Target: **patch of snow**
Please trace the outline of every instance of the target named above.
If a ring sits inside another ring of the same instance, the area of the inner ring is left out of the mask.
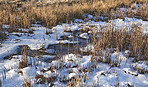
[[[11,27],[8,25],[2,25],[2,28],[5,29],[9,29]]]
[[[85,39],[89,39],[88,33],[83,33],[79,35],[80,37]]]

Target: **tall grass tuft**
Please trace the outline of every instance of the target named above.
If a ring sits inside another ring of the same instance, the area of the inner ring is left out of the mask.
[[[112,48],[116,48],[118,52],[121,51],[130,50],[132,54],[128,55],[134,57],[139,60],[148,60],[148,54],[147,56],[148,50],[148,36],[146,33],[144,36],[143,31],[141,28],[137,27],[134,27],[130,30],[128,32],[126,28],[120,29],[113,29],[108,28],[104,30],[99,32],[100,37],[99,38],[96,42],[96,44],[98,47],[98,49],[105,50],[103,49]]]

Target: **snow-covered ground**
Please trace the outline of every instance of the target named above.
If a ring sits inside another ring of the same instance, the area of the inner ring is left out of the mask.
[[[43,48],[50,52],[54,52],[54,50],[53,49],[45,49],[49,46],[47,45],[52,45],[62,43],[68,43],[70,44],[75,43],[79,43],[78,41],[62,40],[60,40],[62,35],[63,36],[67,36],[72,39],[72,32],[82,30],[86,30],[91,27],[92,30],[90,30],[87,32],[83,32],[77,36],[85,39],[89,39],[89,35],[94,31],[98,31],[112,25],[116,27],[114,28],[120,29],[126,28],[127,30],[132,29],[132,26],[137,26],[142,28],[143,30],[143,34],[147,34],[148,32],[148,22],[140,19],[132,18],[125,18],[125,20],[121,19],[110,20],[109,22],[97,22],[91,21],[85,22],[81,19],[76,19],[74,23],[68,24],[57,25],[51,29],[49,29],[38,24],[32,24],[32,28],[31,26],[30,29],[21,29],[25,31],[33,30],[33,34],[25,33],[20,33],[16,32],[10,33],[6,32],[8,36],[8,39],[7,39],[1,43],[2,47],[0,47],[0,77],[2,85],[2,87],[12,87],[16,86],[21,87],[23,86],[23,81],[26,79],[29,83],[30,81],[33,86],[43,87],[47,87],[45,86],[53,84],[57,87],[62,86],[66,86],[71,79],[72,81],[72,78],[76,78],[78,83],[74,83],[75,85],[88,86],[99,86],[103,87],[118,86],[118,85],[122,87],[132,86],[139,87],[147,87],[148,85],[148,73],[144,74],[140,73],[134,69],[137,67],[140,69],[143,69],[148,72],[148,62],[146,61],[140,61],[135,63],[131,62],[135,59],[129,57],[128,59],[127,55],[128,51],[122,52],[116,52],[110,53],[111,62],[112,64],[115,60],[116,61],[120,62],[120,67],[111,67],[111,65],[106,63],[100,62],[97,60],[103,59],[104,62],[105,60],[106,51],[102,52],[104,53],[102,57],[97,56],[93,57],[93,55],[86,56],[86,55],[83,56],[75,54],[67,54],[62,56],[61,59],[54,60],[50,63],[42,61],[39,59],[35,57],[27,57],[29,62],[29,66],[22,69],[18,69],[19,61],[21,61],[21,55],[14,55],[11,60],[4,60],[3,58],[12,54],[17,51],[18,51],[19,46],[27,45],[31,50],[38,50],[42,48]],[[89,50],[93,52],[94,47],[90,44],[84,48],[80,48],[81,51],[85,52]],[[54,59],[56,55],[42,55],[42,58],[48,59],[46,58]],[[43,78],[53,78],[56,80],[54,81],[50,81],[47,85],[46,81],[43,81]],[[87,15],[89,20],[96,18],[91,15]],[[3,28],[5,28],[9,29],[9,25],[3,25]],[[37,79],[37,75],[42,77],[38,78]],[[96,59],[94,60],[96,61],[92,61],[92,58]],[[45,33],[50,32],[49,35]],[[38,83],[43,83],[41,84],[36,84]],[[89,47],[89,49],[86,48]]]
[[[95,67],[93,70],[93,62],[91,62],[92,55],[88,56],[84,56],[80,58],[78,56],[77,58],[75,54],[70,54],[68,55],[63,56],[62,63],[61,60],[55,61],[57,60],[50,62],[52,63],[47,63],[39,61],[36,60],[37,68],[36,68],[33,66],[27,67],[22,69],[18,69],[18,57],[21,58],[21,56],[13,57],[14,59],[6,61],[0,64],[2,66],[0,70],[4,73],[4,69],[6,73],[6,78],[1,80],[2,82],[2,86],[5,87],[14,87],[15,83],[14,85],[14,81],[18,87],[22,87],[23,81],[23,79],[27,79],[29,83],[30,80],[32,84],[32,85],[36,85],[36,83],[38,83],[42,82],[42,78],[39,78],[35,79],[35,76],[38,75],[42,75],[47,78],[57,77],[55,82],[51,82],[57,87],[66,85],[62,82],[66,81],[68,82],[69,80],[73,78],[77,78],[78,75],[82,86],[90,86],[94,85],[104,87],[108,86],[108,87],[117,85],[119,81],[119,86],[124,87],[128,86],[129,85],[139,87],[147,87],[148,85],[148,74],[139,74],[138,72],[131,68],[131,65],[135,65],[135,63],[132,63],[132,58],[127,60],[127,63],[123,63],[120,67],[110,67],[110,65],[105,63],[99,62],[97,62]],[[126,59],[126,57],[121,53],[113,53],[112,56],[118,55],[120,57],[118,58],[123,57]],[[148,68],[147,64],[137,64],[139,67],[140,65],[144,66],[145,70],[148,70]],[[47,85],[45,84],[40,84],[37,86],[41,87],[45,87]],[[0,77],[3,78],[4,74],[3,73]],[[54,69],[49,69],[52,67]],[[5,70],[4,68],[5,66]]]

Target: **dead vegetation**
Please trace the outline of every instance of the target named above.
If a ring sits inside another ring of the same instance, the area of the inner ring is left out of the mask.
[[[57,24],[65,22],[69,22],[73,19],[77,18],[81,18],[84,13],[87,13],[95,15],[102,14],[103,12],[103,14],[107,13],[110,9],[114,9],[121,6],[129,6],[132,2],[133,4],[134,0],[110,0],[92,0],[88,1],[84,0],[82,1],[84,2],[80,1],[73,3],[69,6],[69,5],[65,3],[65,4],[58,3],[54,5],[43,5],[45,4],[41,3],[40,2],[41,6],[38,6],[38,4],[34,2],[30,1],[31,2],[21,1],[17,1],[13,3],[8,2],[10,1],[4,1],[6,2],[1,1],[0,10],[0,15],[1,15],[0,19],[1,23],[0,24],[8,24],[12,26],[11,29],[15,29],[15,27],[22,27],[26,28],[30,27],[30,24],[34,22],[36,20],[41,21],[44,26],[49,27],[54,26]],[[145,12],[140,15],[146,15]],[[145,2],[148,0],[144,0],[141,2]]]
[[[6,34],[2,32],[0,32],[0,42],[6,39]]]
[[[137,11],[135,15],[136,15],[137,18],[142,19],[146,21],[148,21],[148,9],[147,11],[148,7],[148,3],[144,4],[144,6],[139,6],[139,8],[136,8],[136,12]]]
[[[48,78],[43,75],[36,74],[38,75],[35,76],[36,80],[38,80],[37,84],[42,84],[54,82],[57,78],[56,76],[48,77]]]
[[[18,69],[20,69],[24,68],[28,66],[28,62],[27,49],[25,45],[22,50],[22,57],[20,61],[19,62]]]
[[[100,1],[95,0],[91,0],[88,2],[82,2],[63,4],[55,4],[52,6],[40,4],[34,4],[27,2],[22,2],[23,4],[3,2],[0,2],[0,16],[1,14],[0,20],[1,24],[7,24],[11,26],[10,28],[12,32],[14,31],[21,32],[16,28],[28,28],[32,25],[30,24],[36,21],[41,21],[41,22],[44,26],[52,28],[52,26],[54,26],[60,23],[66,22],[67,23],[76,18],[81,18],[84,13],[87,13],[95,15],[99,15],[103,14],[105,17],[107,12],[111,9],[115,9],[119,6],[128,6],[136,0],[133,0],[99,0]],[[100,38],[96,37],[98,33],[99,32],[93,32],[91,40],[91,42],[94,46],[95,47],[94,52],[89,52],[89,54],[94,55],[91,59],[92,66],[91,64],[90,68],[95,69],[96,69],[96,66],[97,62],[102,62],[110,64],[111,67],[119,67],[120,63],[116,61],[114,61],[111,65],[110,53],[112,53],[115,51],[120,52],[118,51],[122,52],[126,50],[130,50],[131,52],[129,56],[127,57],[133,57],[138,61],[143,60],[147,60],[148,62],[148,35],[143,35],[143,31],[140,27],[136,26],[133,26],[131,30],[127,31],[127,28],[119,29],[112,29],[114,28],[110,26],[109,26],[102,31],[99,31]],[[36,74],[35,79],[37,80],[37,84],[45,84],[51,83],[53,86],[52,82],[54,82],[57,78],[56,76],[50,77],[46,77],[43,75]],[[24,47],[22,51],[22,56],[21,61],[19,61],[18,69],[21,69],[29,66],[28,63],[27,51],[25,47]],[[77,74],[77,77],[69,80],[61,80],[61,82],[64,82],[70,86],[74,86],[76,83],[79,87],[80,86],[81,78],[83,78],[83,74],[80,78]],[[139,11],[135,15],[142,19],[147,18],[147,6],[143,7],[135,10]],[[108,49],[108,48],[115,49],[117,50],[110,51],[105,53],[105,62],[102,57],[103,55],[102,51]],[[143,69],[132,67],[140,73],[146,73],[148,72]],[[123,12],[119,10],[117,17],[114,18],[120,18],[124,17]],[[87,79],[89,71],[87,68],[82,70],[80,71],[86,73],[85,79]],[[31,87],[31,83],[28,83],[25,79],[24,82],[23,86],[26,87]],[[0,33],[0,40],[5,36],[1,31]],[[83,32],[87,32],[91,30],[91,29],[92,28],[83,30]],[[49,71],[54,72],[52,67],[51,69],[51,66],[47,71]],[[129,16],[133,16],[130,12],[126,12]],[[141,2],[145,2],[148,0],[142,0],[144,1],[137,0]],[[112,15],[107,15],[108,17],[113,18]],[[44,74],[47,70],[41,70]],[[76,54],[80,54],[77,51],[76,49]],[[105,74],[101,73],[100,74],[105,76]],[[97,55],[101,56],[99,58],[95,56],[99,56]],[[78,67],[78,65],[77,65],[73,67]],[[70,66],[69,66],[65,68],[70,68]],[[136,7],[132,7],[133,9]],[[27,6],[25,5],[28,4]],[[27,33],[29,32],[24,32]]]
[[[26,78],[25,80],[24,78],[23,87],[32,87],[31,84],[31,82],[28,82]]]
[[[116,48],[116,51],[119,52],[124,52],[126,50],[130,50],[131,52],[128,57],[134,57],[137,61],[142,60],[147,60],[148,62],[148,54],[147,56],[148,48],[148,39],[147,34],[145,35],[143,35],[143,30],[141,28],[137,27],[133,27],[131,30],[127,31],[126,28],[120,29],[112,29],[108,28],[104,30],[106,31],[100,31],[99,33],[100,37],[99,38],[93,37],[96,38],[96,43],[93,45],[97,46],[96,52],[100,52],[100,50],[105,50],[109,48],[114,49],[112,48]]]
[[[131,10],[128,10],[127,15],[131,17],[134,17],[133,13],[134,15],[135,13],[135,17],[145,19],[143,20],[147,20],[148,11],[147,10],[147,0],[89,0],[91,1],[85,0],[81,0],[65,2],[57,2],[54,4],[44,3],[44,1],[38,2],[34,0],[13,0],[15,1],[7,0],[1,0],[0,3],[0,26],[3,24],[10,25],[10,27],[9,31],[13,32],[15,31],[19,31],[16,29],[21,28],[29,28],[33,22],[34,23],[36,21],[41,21],[42,25],[51,28],[56,25],[64,22],[67,23],[71,23],[69,22],[76,18],[82,18],[82,15],[85,13],[91,14],[96,16],[99,15],[106,16],[108,17],[106,20],[114,18],[123,18],[126,16],[121,14],[125,14],[121,11],[116,12],[116,9],[119,7],[123,7],[127,8],[133,3],[144,3],[145,5],[138,8],[136,8],[136,13],[131,12]],[[5,35],[1,34],[1,31],[0,33],[0,37],[3,38],[4,38]],[[119,14],[115,17],[114,16],[114,14]],[[98,22],[100,20],[99,18]]]

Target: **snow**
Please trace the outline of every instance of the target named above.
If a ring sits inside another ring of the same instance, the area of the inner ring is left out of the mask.
[[[32,31],[33,30],[34,34],[15,33],[10,33],[8,39],[4,42],[2,44],[2,48],[0,48],[0,50],[3,50],[0,54],[1,57],[5,57],[7,55],[4,53],[10,53],[10,54],[14,52],[17,48],[19,46],[23,45],[27,45],[31,48],[29,49],[36,50],[42,48],[48,48],[46,47],[50,44],[56,44],[61,42],[64,43],[73,43],[67,40],[63,41],[59,41],[56,39],[60,38],[60,36],[64,35],[69,35],[69,33],[62,33],[64,32],[64,28],[67,27],[67,30],[69,30],[73,31],[78,30],[80,29],[77,24],[75,25],[70,25],[66,24],[60,25],[57,26],[52,29],[48,29],[37,24],[31,24],[35,27],[31,27]],[[143,33],[148,33],[148,22],[146,21],[142,21],[141,19],[131,18],[125,18],[125,20],[121,19],[110,20],[112,21],[110,22],[116,25],[116,27],[121,28],[121,26],[126,28],[128,25],[130,30],[130,27],[132,27],[132,25],[136,25],[141,27],[142,29],[143,27]],[[110,23],[102,22],[89,22],[90,25],[96,25],[100,31],[100,28],[101,30],[100,26],[103,27],[108,25]],[[80,37],[84,38],[88,38],[88,34],[87,33],[83,33],[79,35],[81,36]],[[46,30],[50,30],[54,33],[48,35],[44,34],[46,33]],[[15,35],[18,34],[20,35],[20,37]],[[57,35],[61,35],[59,36]],[[77,43],[76,41],[75,43]]]
[[[80,37],[85,39],[89,39],[88,33],[83,33],[79,35]]]
[[[138,69],[143,69],[148,72],[148,62],[146,61],[139,61],[137,62],[132,64],[131,66]]]
[[[0,48],[0,59],[10,55],[15,52],[17,51],[18,46],[14,44],[2,44],[2,48]]]
[[[73,22],[78,23],[83,23],[85,21],[81,19],[75,19],[75,21]]]
[[[16,51],[19,46],[25,45],[29,46],[31,50],[37,50],[42,48],[46,48],[49,46],[47,45],[57,44],[61,42],[64,43],[77,43],[77,41],[73,42],[71,42],[67,40],[58,41],[57,38],[60,38],[60,36],[63,36],[63,31],[64,33],[63,26],[64,26],[66,25],[60,26],[60,25],[55,27],[52,29],[50,30],[54,32],[53,33],[49,35],[44,34],[46,33],[46,30],[47,28],[41,26],[37,27],[36,26],[39,26],[37,25],[35,26],[35,23],[34,25],[35,27],[32,27],[30,28],[34,30],[34,33],[33,34],[17,33],[10,33],[7,40],[2,43],[2,47],[0,49],[1,50],[0,54],[0,58],[6,57],[7,56],[11,54]],[[75,26],[71,26],[73,27],[70,29],[75,30],[79,27]],[[58,29],[56,33],[54,29]],[[56,34],[57,32],[57,35],[61,35],[57,37]],[[70,33],[65,33],[65,35],[69,34]],[[20,36],[17,36],[18,35]]]
[[[6,83],[8,83],[12,82],[12,78],[15,78],[15,81],[19,87],[22,87],[22,84],[23,78],[28,78],[34,82],[35,82],[35,80],[34,78],[36,74],[40,74],[45,76],[46,77],[58,76],[56,77],[61,78],[67,77],[67,80],[72,78],[73,76],[75,79],[78,73],[78,69],[81,70],[82,70],[86,68],[90,71],[88,71],[89,75],[86,83],[82,83],[85,85],[87,85],[91,86],[92,84],[92,83],[97,85],[99,81],[99,86],[105,86],[109,87],[115,85],[119,80],[119,84],[121,87],[127,85],[127,83],[131,84],[135,86],[148,86],[148,81],[147,74],[138,74],[138,76],[131,75],[133,74],[137,74],[137,72],[131,69],[130,66],[131,61],[127,61],[127,64],[124,64],[120,67],[116,67],[110,68],[110,65],[104,63],[98,62],[97,64],[97,68],[93,70],[90,68],[89,67],[93,64],[91,61],[91,56],[84,56],[81,58],[77,58],[75,54],[71,54],[63,56],[64,60],[63,59],[62,66],[63,64],[66,66],[70,65],[72,67],[78,64],[78,67],[80,68],[68,68],[62,67],[64,68],[58,69],[53,69],[54,73],[53,74],[50,70],[48,71],[48,67],[53,66],[60,66],[60,63],[57,63],[59,62],[55,60],[48,64],[46,64],[43,62],[38,62],[39,64],[36,69],[33,67],[27,67],[20,70],[23,72],[23,77],[21,74],[17,74],[17,62],[18,59],[15,58],[16,56],[12,56],[15,57],[11,61],[9,60],[4,63],[7,69],[8,69],[10,70],[6,73],[7,77],[5,80],[2,80],[3,85],[13,87],[13,85],[9,84],[6,85]],[[40,71],[42,69],[47,70],[45,73],[44,73]],[[81,73],[79,72],[80,77],[82,74],[87,75],[87,73]],[[58,86],[63,83],[60,82],[56,82]],[[118,53],[117,54],[116,52],[111,55],[117,55]],[[12,69],[9,69],[9,68],[11,65]],[[123,71],[129,72],[131,73],[126,73]],[[9,75],[11,75],[11,77],[10,79]],[[86,77],[83,77],[83,81],[84,79]],[[45,69],[44,66],[44,65],[46,65]],[[71,61],[75,61],[75,63],[73,62]],[[124,59],[124,56],[120,56],[123,57]],[[122,54],[120,53],[119,53],[120,55]],[[36,83],[31,83],[34,84]],[[18,55],[17,57],[19,57]],[[16,62],[14,62],[15,60]],[[0,70],[2,70],[1,68]],[[60,70],[62,69],[62,71]],[[70,72],[72,73],[69,73]]]
[[[11,27],[8,25],[2,25],[2,28],[5,29],[9,29]]]
[[[118,84],[119,81],[119,87],[125,87],[129,85],[132,85],[138,87],[147,87],[148,85],[148,73],[144,74],[138,73],[138,71],[134,69],[134,67],[138,67],[139,69],[143,69],[148,72],[148,65],[147,61],[140,61],[135,63],[131,62],[135,59],[128,57],[130,53],[129,49],[124,52],[117,52],[109,53],[111,62],[110,63],[110,64],[100,62],[102,61],[97,61],[98,56],[93,57],[93,55],[88,55],[90,56],[84,55],[68,54],[62,55],[61,59],[54,60],[56,56],[54,55],[48,55],[48,54],[40,56],[41,58],[27,56],[29,66],[22,69],[18,69],[18,65],[21,60],[22,55],[14,55],[11,60],[3,60],[3,58],[12,54],[18,51],[19,46],[27,45],[31,50],[39,50],[42,48],[46,49],[46,53],[54,54],[56,50],[52,49],[47,49],[49,44],[50,45],[59,44],[59,43],[66,44],[68,43],[71,44],[81,43],[78,41],[62,40],[58,40],[64,35],[70,37],[68,38],[73,38],[72,33],[73,32],[82,29],[81,25],[83,25],[83,28],[89,28],[90,26],[94,26],[96,27],[92,29],[97,32],[105,27],[112,24],[116,26],[115,28],[122,29],[120,28],[125,28],[130,29],[134,25],[142,28],[144,34],[148,34],[148,22],[140,19],[132,18],[126,18],[124,19],[125,20],[121,19],[110,20],[110,22],[96,22],[92,21],[84,22],[84,20],[80,19],[76,19],[75,22],[77,23],[66,24],[58,25],[54,27],[51,29],[44,27],[39,24],[32,24],[30,28],[28,29],[20,29],[23,31],[33,30],[33,34],[13,32],[14,33],[6,33],[9,35],[7,40],[3,41],[2,43],[2,47],[0,47],[0,71],[1,75],[0,76],[2,83],[2,87],[14,87],[15,83],[18,87],[22,87],[23,81],[25,79],[30,79],[33,85],[37,85],[39,87],[44,87],[47,85],[43,84],[36,84],[36,82],[43,80],[41,79],[35,79],[35,75],[40,74],[38,75],[42,75],[47,78],[51,77],[55,77],[58,79],[54,82],[55,86],[65,86],[65,84],[60,81],[60,77],[61,79],[66,78],[64,79],[69,80],[72,78],[76,78],[78,74],[82,82],[79,84],[83,85],[90,86],[94,85],[104,87],[109,87],[114,86]],[[80,48],[80,51],[85,52],[91,51],[92,53],[94,52],[94,48],[92,44],[88,44],[85,48]],[[89,32],[84,32],[79,34],[79,37],[86,39],[89,39],[89,34],[94,32],[90,31],[87,31]],[[105,61],[106,61],[105,56],[108,52],[107,50],[103,51],[103,55],[101,58]],[[87,15],[88,20],[95,19],[93,18],[96,18],[91,15]],[[4,70],[6,70],[6,78],[2,79],[3,77],[2,72],[3,74]],[[117,62],[117,67],[111,67],[111,65],[116,62]],[[50,31],[53,33],[47,34],[46,35],[46,31]],[[50,63],[48,62],[43,61],[46,60],[52,60]],[[22,76],[20,72],[18,75],[18,71],[22,71],[23,75]],[[5,25],[5,27],[3,24],[3,28],[9,28],[9,27]],[[92,62],[92,58],[96,58],[94,62]],[[66,28],[68,32],[63,32]],[[92,67],[96,64],[95,68]],[[99,17],[103,19],[104,18],[99,16]],[[44,70],[45,72],[41,71]],[[50,82],[49,85],[51,84]]]
[[[92,44],[88,44],[86,47],[82,48],[79,49],[83,52],[90,52],[88,51],[94,52],[94,48]]]
[[[55,54],[55,50],[53,49],[47,49],[46,51],[49,53],[53,54],[54,52]]]
[[[68,77],[70,79],[74,77],[75,78],[76,78],[76,74],[74,73],[70,73]]]
[[[121,54],[123,53],[119,53],[115,52],[116,53],[111,54],[111,62],[114,63],[112,62],[117,62],[118,64],[119,66],[119,64],[122,65],[126,64],[127,58],[123,55]]]

